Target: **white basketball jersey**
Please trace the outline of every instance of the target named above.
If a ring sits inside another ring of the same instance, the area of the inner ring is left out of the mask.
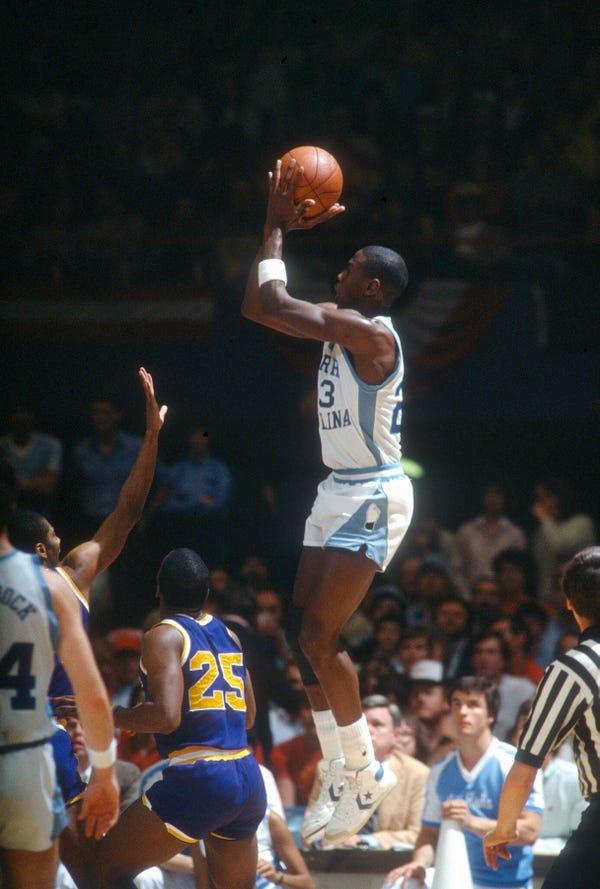
[[[351,362],[348,351],[338,344],[324,342],[318,377],[318,402],[319,424],[323,461],[331,469],[362,469],[398,463],[401,458],[401,442],[402,386],[404,367],[400,340],[389,317],[379,315],[376,320],[388,327],[394,335],[397,347],[397,360],[392,373],[380,384],[368,384],[359,378]]]
[[[54,730],[47,703],[47,689],[54,665],[54,656],[58,635],[58,624],[52,607],[49,589],[43,580],[39,557],[15,550],[0,558],[0,748],[18,744],[28,744],[51,736]]]

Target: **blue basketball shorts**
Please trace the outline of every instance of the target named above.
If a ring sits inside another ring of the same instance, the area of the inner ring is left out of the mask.
[[[254,757],[249,754],[237,759],[200,759],[186,763],[168,763],[161,775],[142,796],[142,802],[160,817],[170,834],[183,842],[192,843],[211,835],[223,839],[235,840],[251,837],[256,831],[266,811],[266,795],[264,783],[258,764]]]
[[[66,806],[70,806],[81,799],[86,786],[80,777],[78,771],[78,762],[72,748],[71,739],[68,733],[62,726],[58,726],[50,739],[53,750],[56,770],[56,778]]]
[[[366,556],[376,563],[379,571],[384,571],[396,552],[409,526],[413,511],[413,491],[411,482],[400,467],[396,465],[360,470],[334,470],[319,485],[314,505],[305,525],[304,545],[314,547],[332,547],[357,551],[364,549]]]

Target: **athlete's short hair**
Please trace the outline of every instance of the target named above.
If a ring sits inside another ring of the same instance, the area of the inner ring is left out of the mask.
[[[8,533],[12,544],[18,549],[27,553],[35,553],[37,544],[46,542],[49,529],[49,522],[43,515],[32,510],[18,507],[11,515],[8,522]]]
[[[592,619],[595,623],[600,623],[600,546],[594,546],[585,549],[576,554],[566,565],[562,579],[563,591],[578,615],[588,619]]]
[[[165,604],[171,608],[192,609],[201,609],[206,601],[209,589],[209,571],[206,565],[199,555],[189,548],[179,548],[171,551],[164,558],[158,571],[157,582],[160,594]]]
[[[368,276],[379,279],[383,296],[384,304],[389,307],[392,303],[403,295],[408,283],[408,273],[405,261],[396,251],[386,247],[375,245],[364,247],[361,251],[365,258],[364,266]]]

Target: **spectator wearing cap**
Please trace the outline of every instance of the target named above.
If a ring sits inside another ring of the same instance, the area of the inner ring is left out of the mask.
[[[111,631],[108,635],[107,640],[114,659],[115,687],[112,698],[113,705],[119,705],[127,707],[131,706],[132,697],[139,684],[139,661],[143,634],[141,629],[131,627],[122,627]]]
[[[428,754],[428,763],[431,764],[438,759],[450,740],[447,717],[449,712],[443,675],[443,665],[440,661],[427,658],[418,661],[411,667],[409,675],[408,706],[410,713],[416,717],[423,728]]]

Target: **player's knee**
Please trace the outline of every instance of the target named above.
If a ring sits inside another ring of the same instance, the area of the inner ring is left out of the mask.
[[[291,614],[286,631],[286,639],[295,662],[298,667],[304,687],[318,684],[318,679],[302,647],[300,640],[302,620],[302,609],[295,608]]]

